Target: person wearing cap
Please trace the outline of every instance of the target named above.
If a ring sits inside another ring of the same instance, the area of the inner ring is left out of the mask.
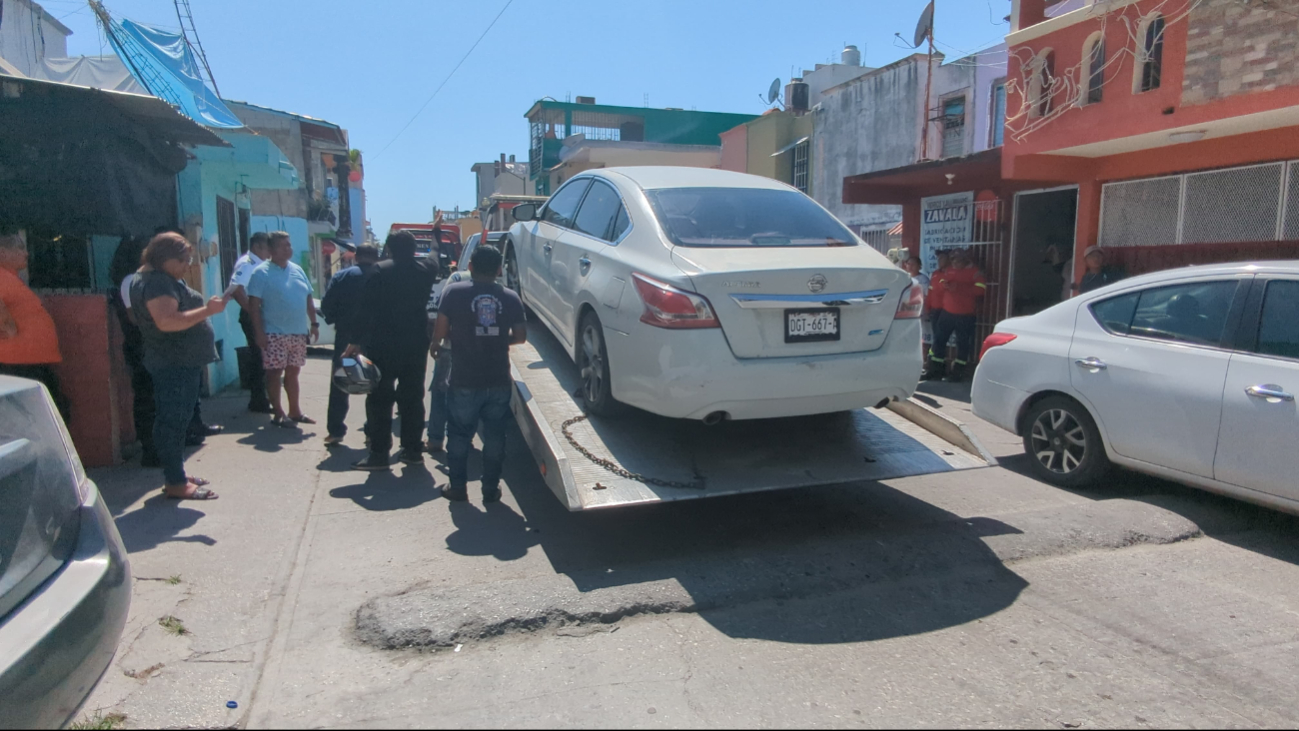
[[[957,250],[952,258],[953,266],[937,274],[935,288],[943,290],[942,300],[943,310],[934,329],[934,343],[940,346],[943,352],[930,351],[930,365],[923,378],[930,381],[939,378],[952,382],[960,381],[972,350],[977,320],[977,306],[986,293],[986,281],[981,271],[976,268],[967,250]],[[946,368],[946,343],[954,333],[956,338],[956,355],[951,368]]]
[[[1072,288],[1080,293],[1086,293],[1118,281],[1124,278],[1125,274],[1122,268],[1106,266],[1105,261],[1106,257],[1103,248],[1094,245],[1086,249],[1084,256],[1086,270],[1080,283],[1072,285]]]

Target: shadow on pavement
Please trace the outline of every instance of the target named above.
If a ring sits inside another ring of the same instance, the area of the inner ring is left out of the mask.
[[[539,546],[556,572],[564,574],[583,592],[673,579],[690,593],[701,616],[729,636],[812,644],[863,641],[927,632],[972,621],[1011,606],[1028,583],[1003,565],[980,538],[1019,532],[1015,527],[989,518],[963,519],[877,482],[732,496],[577,513],[568,512],[545,485],[516,427],[511,428],[504,481],[523,515],[498,505],[483,513],[473,506],[450,506],[457,529],[447,540],[448,549],[464,555],[493,556],[504,562],[522,557],[533,546]],[[740,609],[769,601],[787,602],[769,615]],[[477,483],[470,483],[471,500],[477,502]],[[824,601],[785,601],[822,596]]]
[[[366,475],[364,482],[332,489],[328,492],[332,498],[348,499],[366,510],[377,511],[403,510],[413,508],[440,497],[434,477],[427,468],[418,466],[413,467],[398,464],[391,472],[356,473]]]
[[[292,446],[302,444],[318,436],[316,429],[319,425],[302,425],[296,428],[289,428],[273,426],[267,421],[264,426],[237,440],[241,444],[248,445],[259,451],[268,452],[279,452],[286,446]]]
[[[516,560],[526,555],[529,549],[540,543],[540,535],[530,530],[525,519],[504,503],[491,504],[482,509],[471,503],[452,503],[448,509],[457,530],[446,537],[447,548],[458,554],[468,556],[491,556],[501,561]]]
[[[208,535],[179,536],[180,533],[193,527],[206,513],[191,506],[197,501],[180,501],[168,499],[160,491],[155,496],[148,499],[137,509],[114,519],[128,553],[134,553],[151,549],[161,544],[174,542],[199,543],[209,546],[215,545],[217,541]]]

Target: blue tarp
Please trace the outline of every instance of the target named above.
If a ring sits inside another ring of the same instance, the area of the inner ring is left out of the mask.
[[[233,129],[244,126],[237,116],[227,108],[215,92],[204,83],[200,66],[181,32],[146,25],[123,19],[109,36],[115,50],[142,86],[151,93],[177,106],[181,112],[199,124],[214,128]]]

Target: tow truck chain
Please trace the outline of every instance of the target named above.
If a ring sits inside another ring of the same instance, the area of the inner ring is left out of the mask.
[[[577,441],[570,431],[570,427],[589,418],[585,413],[564,421],[561,427],[561,431],[571,446],[593,463],[620,477],[649,485],[672,488],[704,490],[703,484],[697,482],[691,483],[656,478],[629,471],[617,465],[614,461],[596,456]]]

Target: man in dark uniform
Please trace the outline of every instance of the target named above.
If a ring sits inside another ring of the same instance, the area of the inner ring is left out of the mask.
[[[427,305],[439,272],[436,263],[416,257],[416,240],[410,232],[401,231],[386,237],[385,248],[389,258],[375,266],[365,283],[362,298],[362,318],[359,330],[344,352],[343,357],[364,353],[380,370],[380,380],[367,396],[367,435],[370,441],[370,454],[353,468],[366,471],[387,470],[392,446],[393,404],[397,404],[401,417],[401,450],[397,458],[405,464],[423,464],[424,390],[432,328],[427,315]]]

